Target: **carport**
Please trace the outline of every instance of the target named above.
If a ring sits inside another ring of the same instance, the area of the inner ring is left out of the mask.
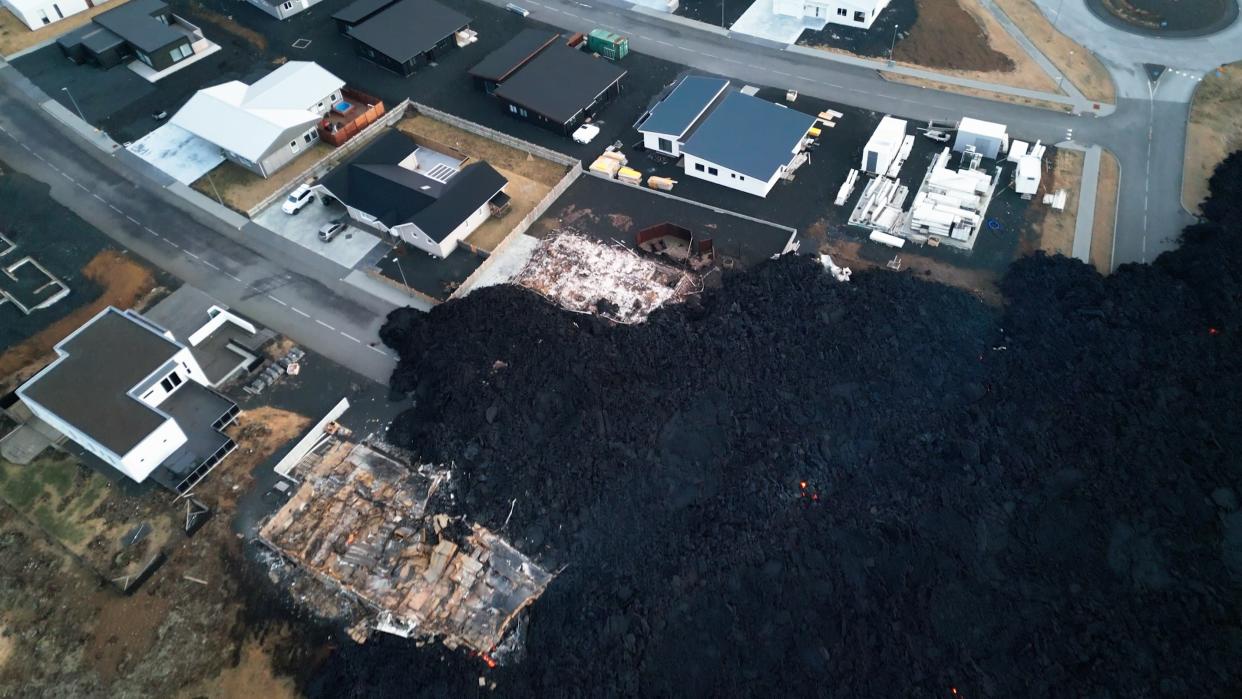
[[[176,125],[169,123],[156,129],[128,146],[128,150],[180,182],[188,186],[225,160],[218,147]]]

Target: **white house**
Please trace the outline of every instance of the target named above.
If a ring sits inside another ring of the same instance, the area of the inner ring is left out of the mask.
[[[170,332],[134,312],[108,307],[55,346],[58,357],[16,391],[32,413],[84,449],[133,480],[141,483],[159,470],[156,481],[182,492],[192,486],[236,446],[221,430],[234,419],[238,411],[236,404],[210,389],[211,384],[190,348],[177,341]]]
[[[282,20],[300,12],[323,0],[246,0],[251,4],[263,11],[276,18]]]
[[[648,148],[672,156],[680,155],[685,174],[765,198],[777,181],[805,161],[806,137],[816,121],[814,117],[741,92],[729,91],[727,81],[688,75],[636,125]]]
[[[390,129],[321,178],[314,188],[322,199],[339,201],[346,209],[351,219],[361,225],[393,236],[436,257],[445,258],[495,211],[508,206],[508,197],[503,193],[508,181],[486,162],[468,163],[422,146],[402,131]]]
[[[98,4],[102,4],[105,0],[94,2],[90,0],[0,0],[0,4],[11,11],[19,20],[33,30],[86,10]]]
[[[235,80],[200,90],[173,116],[171,122],[194,135],[219,147],[226,158],[264,177],[269,176],[318,141],[318,124],[331,109],[342,100],[343,81],[313,62],[289,61],[250,86]]]
[[[802,18],[810,22],[825,22],[845,26],[869,29],[879,15],[889,5],[889,0],[771,0],[774,14]]]

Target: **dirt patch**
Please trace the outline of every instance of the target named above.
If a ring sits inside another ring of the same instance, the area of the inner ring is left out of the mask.
[[[52,39],[85,25],[95,16],[103,12],[120,6],[129,0],[114,0],[96,6],[35,30],[31,30],[6,8],[0,8],[0,54],[5,56]]]
[[[231,508],[239,495],[252,481],[252,471],[283,446],[301,435],[313,423],[310,418],[278,408],[264,406],[244,411],[226,432],[237,444],[237,448],[212,474],[200,491],[224,508]]]
[[[1005,93],[960,86],[953,84],[930,80],[884,71],[880,71],[880,75],[887,81],[960,94],[997,101],[1068,113],[1072,112],[1072,107],[1066,104],[1014,95]]]
[[[139,307],[139,301],[155,288],[155,280],[150,270],[125,254],[117,251],[107,250],[97,254],[82,270],[83,275],[103,288],[102,294],[94,300],[0,355],[0,389],[0,393],[12,389],[38,370],[40,360],[46,359],[55,345],[104,308],[110,306],[125,309]]]
[[[1097,188],[1090,258],[1091,263],[1102,275],[1111,273],[1113,247],[1115,232],[1116,212],[1120,170],[1116,157],[1110,151],[1102,150]]]
[[[171,600],[143,592],[130,596],[121,597],[101,608],[86,649],[87,657],[105,683],[110,683],[124,670],[129,658],[145,655],[157,640],[157,633],[171,606]]]
[[[1052,156],[1045,159],[1039,188],[1027,210],[1027,219],[1033,230],[1035,238],[1033,247],[1048,253],[1072,256],[1085,156],[1083,152],[1064,149],[1051,150]],[[1061,189],[1067,190],[1067,201],[1064,210],[1059,211],[1041,203],[1043,195],[1053,193]]]
[[[11,636],[6,624],[0,624],[0,671],[1,673],[14,655],[15,647],[15,642]]]
[[[230,699],[234,697],[263,697],[267,699],[293,699],[298,696],[292,681],[286,677],[277,676],[272,665],[272,659],[266,645],[252,639],[243,644],[236,665],[226,668],[215,677],[179,691],[176,696],[182,699]]]
[[[178,12],[187,16],[193,23],[201,25],[206,24],[211,26],[213,30],[233,35],[253,47],[258,53],[266,53],[268,48],[268,40],[262,34],[235,21],[231,18],[207,7],[195,1],[178,6]],[[205,30],[204,34],[210,38],[213,32]]]
[[[1031,0],[994,0],[1003,11],[1044,54],[1087,98],[1096,102],[1111,103],[1115,101],[1115,86],[1107,70],[1094,54],[1055,29]]]
[[[248,217],[250,211],[267,198],[305,175],[307,170],[320,160],[332,153],[334,147],[319,141],[266,179],[230,161],[225,161],[194,182],[192,188]]]
[[[1219,68],[1203,78],[1195,92],[1189,116],[1182,188],[1182,203],[1187,210],[1197,213],[1208,192],[1208,179],[1227,155],[1242,148],[1242,109],[1237,108],[1242,98],[1242,61]]]
[[[965,290],[991,306],[1000,306],[1002,299],[998,287],[999,275],[987,270],[961,267],[924,256],[913,250],[903,249],[895,254],[900,255],[903,270],[911,274]],[[831,255],[835,264],[842,267],[849,267],[854,273],[871,269],[885,269],[885,266],[862,256],[861,249],[863,244],[859,241],[833,238],[819,245],[819,252]]]

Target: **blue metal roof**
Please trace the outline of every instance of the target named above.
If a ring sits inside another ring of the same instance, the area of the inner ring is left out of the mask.
[[[639,131],[664,134],[680,137],[691,127],[696,119],[729,84],[728,80],[703,76],[687,76],[661,101],[651,110],[649,116],[639,127]]]
[[[682,148],[682,152],[736,172],[765,181],[771,178],[780,166],[788,164],[795,148],[815,123],[816,117],[738,92],[731,92],[704,118]]]

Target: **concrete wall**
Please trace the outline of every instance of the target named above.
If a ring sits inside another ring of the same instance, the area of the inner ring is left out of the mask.
[[[765,197],[782,174],[783,168],[766,181],[741,174],[687,154],[683,154],[684,158],[683,163],[685,173],[690,176],[709,181],[714,183],[761,197]],[[714,168],[715,174],[711,173]]]

